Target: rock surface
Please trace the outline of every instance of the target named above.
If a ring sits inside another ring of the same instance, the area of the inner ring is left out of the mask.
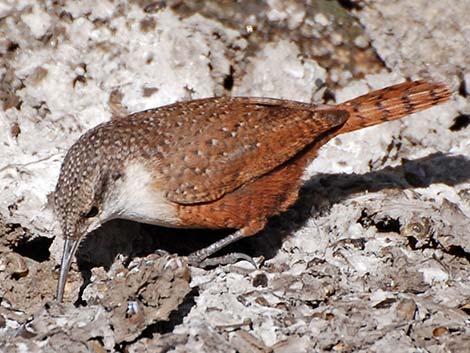
[[[468,230],[470,211],[470,151],[469,146],[470,104],[470,48],[465,0],[428,1],[310,1],[278,0],[225,2],[209,1],[83,1],[38,2],[29,0],[0,3],[0,302],[0,352],[310,352],[325,351],[354,352],[441,351],[464,352],[470,344],[470,237]],[[216,95],[246,95],[279,97],[308,102],[338,103],[373,90],[402,81],[404,77],[442,79],[457,91],[451,102],[402,120],[340,136],[326,145],[305,172],[306,185],[296,206],[272,220],[263,232],[228,249],[254,255],[261,267],[255,270],[246,262],[204,270],[187,266],[184,255],[208,244],[223,234],[201,230],[172,230],[124,221],[113,221],[89,235],[80,248],[65,289],[65,304],[57,305],[54,298],[63,241],[48,202],[57,179],[61,161],[67,149],[84,131],[109,118],[177,101]]]

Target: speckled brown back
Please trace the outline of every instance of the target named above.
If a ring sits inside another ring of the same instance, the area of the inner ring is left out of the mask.
[[[346,111],[329,109],[318,110],[312,105],[282,100],[259,98],[219,98],[194,101],[136,114],[132,118],[145,120],[152,116],[172,121],[173,127],[166,129],[159,128],[154,130],[154,145],[160,156],[151,167],[161,175],[157,182],[159,189],[163,189],[167,198],[172,201],[183,204],[191,204],[212,201],[233,190],[245,183],[266,173],[291,158],[326,131],[344,123],[349,115]]]
[[[195,205],[179,205],[177,214],[188,227],[225,228],[243,229],[245,235],[253,235],[263,227],[268,217],[278,214],[284,211],[296,201],[302,182],[301,178],[307,166],[314,158],[318,150],[332,138],[340,134],[388,121],[400,118],[404,116],[439,104],[449,99],[451,91],[443,84],[419,81],[415,82],[406,82],[364,95],[335,107],[339,111],[351,111],[348,120],[337,128],[326,131],[315,139],[294,157],[253,181],[225,195],[221,198],[213,202]],[[318,112],[326,108],[316,107]]]
[[[336,106],[319,106],[291,101],[266,98],[211,98],[178,103],[142,112],[101,124],[87,132],[71,147],[64,160],[55,193],[55,208],[67,237],[80,234],[81,222],[94,206],[100,208],[104,195],[126,171],[127,164],[134,162],[142,163],[155,179],[153,187],[157,193],[162,192],[168,200],[181,204],[181,212],[193,215],[185,224],[216,227],[243,225],[251,218],[263,219],[284,209],[295,200],[300,183],[299,178],[308,162],[313,158],[318,148],[336,135],[398,118],[444,102],[452,95],[444,84],[417,81],[404,83],[373,92]],[[244,214],[241,220],[237,218],[247,207],[259,210],[259,215]],[[207,220],[205,215],[213,215],[214,210],[221,213],[221,221]],[[205,207],[212,202],[216,208]],[[304,157],[298,157],[301,150]],[[196,208],[200,214],[195,216]],[[195,208],[188,210],[185,206]]]
[[[173,202],[184,204],[200,203],[213,200],[260,176],[286,161],[324,132],[344,123],[350,113],[330,108],[317,111],[314,105],[267,98],[211,98],[178,103],[137,113],[101,124],[85,133],[69,150],[64,160],[55,193],[55,207],[59,214],[73,214],[75,219],[87,212],[92,203],[98,204],[107,185],[124,173],[126,164],[130,161],[141,161],[155,177],[155,188]],[[69,229],[67,233],[73,234],[75,230]],[[73,226],[77,223],[71,219]]]

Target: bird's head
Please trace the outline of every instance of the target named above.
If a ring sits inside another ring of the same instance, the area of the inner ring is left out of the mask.
[[[54,210],[61,227],[65,241],[62,259],[57,295],[58,302],[62,301],[64,288],[68,272],[74,255],[81,240],[89,233],[97,228],[103,223],[109,219],[109,215],[103,214],[103,204],[109,191],[109,162],[102,150],[102,132],[98,129],[94,129],[82,136],[69,150],[61,167],[60,174],[54,194]]]

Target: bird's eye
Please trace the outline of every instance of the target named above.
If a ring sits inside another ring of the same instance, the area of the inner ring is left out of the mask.
[[[96,206],[92,206],[89,211],[85,214],[84,215],[85,218],[90,218],[95,217],[98,213],[98,208]]]

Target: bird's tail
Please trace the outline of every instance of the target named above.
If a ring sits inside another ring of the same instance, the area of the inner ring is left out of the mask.
[[[336,108],[347,110],[350,114],[350,116],[338,133],[343,133],[378,124],[384,122],[398,119],[405,116],[431,107],[442,103],[448,100],[452,94],[448,87],[444,84],[421,81],[408,81],[403,83],[391,86],[380,90],[374,91],[341,104]]]

